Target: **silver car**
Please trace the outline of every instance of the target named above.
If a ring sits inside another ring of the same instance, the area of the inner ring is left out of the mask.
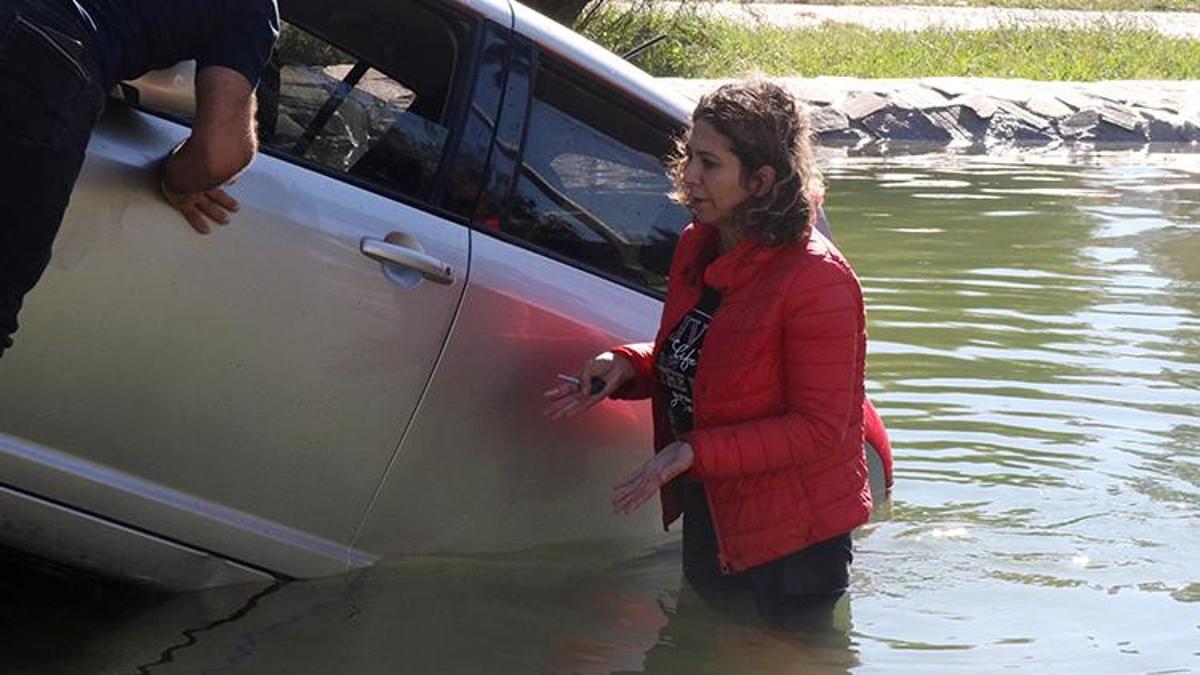
[[[192,83],[186,66],[125,85],[98,127],[46,276],[27,301],[17,345],[0,364],[0,544],[98,573],[172,590],[340,573],[394,555],[507,551],[574,540],[654,536],[657,509],[620,519],[608,507],[610,485],[644,459],[651,443],[647,404],[611,401],[575,422],[550,425],[542,417],[540,392],[600,348],[654,335],[670,252],[689,214],[670,202],[662,161],[690,113],[688,104],[624,61],[522,6],[499,0],[281,0],[284,34],[259,94],[261,155],[231,190],[243,205],[230,227],[200,238],[155,194],[154,163],[186,135]]]

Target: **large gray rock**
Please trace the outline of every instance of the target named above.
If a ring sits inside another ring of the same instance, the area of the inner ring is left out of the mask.
[[[973,112],[980,119],[989,121],[999,108],[996,102],[992,99],[981,94],[973,93],[958,96],[949,101],[948,105],[966,108]]]
[[[992,119],[985,136],[985,143],[987,147],[1045,145],[1056,142],[1060,139],[1051,129],[1031,124],[1005,110],[999,110]]]
[[[989,126],[989,120],[981,117],[970,107],[956,105],[930,109],[925,111],[930,120],[949,134],[951,138],[950,144],[956,146],[968,146],[981,143],[985,140],[986,132]]]
[[[1139,116],[1137,123],[1132,123],[1126,118],[1115,115],[1102,104],[1093,108],[1082,110],[1059,122],[1059,129],[1064,138],[1082,142],[1126,145],[1146,142],[1145,125]]]
[[[859,92],[848,96],[841,106],[842,110],[851,120],[859,121],[888,107],[888,99],[873,92]]]
[[[858,121],[873,137],[883,140],[928,142],[942,144],[949,143],[953,138],[950,132],[936,124],[920,110],[888,107]]]
[[[1144,122],[1140,114],[1135,110],[1119,104],[1108,102],[1102,102],[1096,107],[1103,120],[1108,123],[1130,132],[1144,136],[1143,130]]]
[[[1076,111],[1054,96],[1046,95],[1039,95],[1032,98],[1025,104],[1025,108],[1031,113],[1045,119],[1057,119],[1069,116]]]
[[[927,110],[944,107],[948,104],[950,99],[934,89],[919,85],[914,85],[900,89],[888,99],[892,105],[909,109]]]
[[[1021,105],[1008,101],[998,101],[998,107],[1004,114],[1017,120],[1029,127],[1042,131],[1046,131],[1052,128],[1053,125],[1050,119],[1034,113]]]
[[[810,122],[814,133],[822,134],[845,130],[850,127],[850,119],[844,112],[829,106],[809,106],[809,112]]]
[[[1073,140],[1095,140],[1095,128],[1100,124],[1101,120],[1099,112],[1089,107],[1059,121],[1058,128],[1063,137]]]
[[[1183,123],[1180,128],[1182,136],[1190,143],[1200,144],[1200,109],[1193,111],[1193,115],[1180,115],[1185,118]]]
[[[817,133],[817,141],[819,145],[834,147],[856,147],[876,140],[866,132],[859,129],[846,127],[848,128],[832,129]]]
[[[1177,114],[1162,110],[1144,109],[1140,112],[1145,122],[1147,141],[1155,143],[1183,143],[1189,140],[1185,135],[1185,128],[1186,120]]]

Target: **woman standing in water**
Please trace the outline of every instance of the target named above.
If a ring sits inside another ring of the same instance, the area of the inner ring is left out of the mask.
[[[682,232],[671,266],[660,328],[654,343],[624,345],[593,357],[579,373],[585,386],[565,384],[548,391],[547,415],[555,419],[573,417],[606,397],[653,399],[656,455],[614,488],[612,505],[618,513],[631,513],[660,491],[665,526],[683,515],[683,565],[686,578],[700,593],[751,593],[761,615],[775,621],[833,603],[847,588],[852,557],[850,532],[868,518],[872,506],[863,447],[864,411],[865,315],[860,285],[850,266],[828,239],[812,229],[824,190],[813,157],[810,128],[792,96],[774,82],[751,80],[720,87],[700,100],[671,171],[677,198],[691,209],[694,221]]]

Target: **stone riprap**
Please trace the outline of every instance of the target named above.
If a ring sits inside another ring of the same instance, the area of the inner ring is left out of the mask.
[[[825,77],[817,78],[775,78],[807,104],[820,145],[854,147],[903,143],[918,147],[991,150],[1009,148],[1082,144],[1099,148],[1167,145],[1200,147],[1200,81],[1116,81],[1075,83],[979,78],[944,77],[902,80]],[[665,78],[661,80],[693,100],[725,81]]]

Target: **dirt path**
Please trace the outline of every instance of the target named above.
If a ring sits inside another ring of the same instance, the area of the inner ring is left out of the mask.
[[[890,6],[886,7],[863,6],[717,2],[701,5],[701,11],[746,22],[761,22],[782,27],[809,27],[831,22],[856,24],[875,29],[916,30],[937,26],[965,30],[975,30],[1007,25],[1040,26],[1090,27],[1120,25],[1150,28],[1168,36],[1200,38],[1200,12],[1105,12],[975,7]],[[695,2],[681,3],[671,2],[667,6],[685,4],[691,7],[698,6]]]

